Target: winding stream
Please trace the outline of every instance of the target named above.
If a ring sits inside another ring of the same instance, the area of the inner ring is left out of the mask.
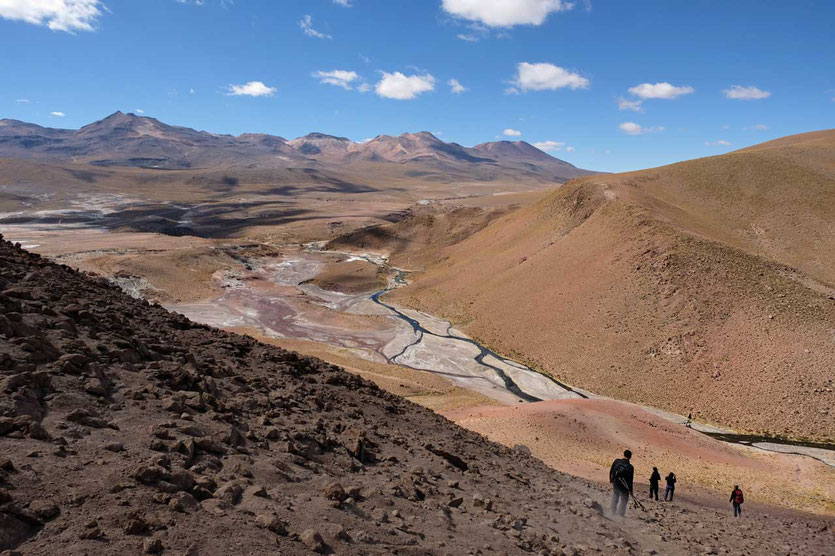
[[[381,300],[382,296],[394,288],[405,284],[403,277],[405,271],[394,269],[397,273],[395,277],[394,286],[378,291],[370,297],[373,301],[389,310],[390,312],[410,325],[417,336],[414,342],[406,346],[395,356],[387,358],[389,363],[402,365],[418,370],[429,372],[436,372],[431,368],[423,368],[414,366],[407,362],[397,361],[400,357],[404,355],[408,349],[420,344],[426,335],[448,340],[466,343],[477,348],[480,352],[474,358],[475,362],[485,368],[485,372],[494,372],[504,383],[507,390],[527,402],[536,402],[548,398],[541,398],[529,393],[524,390],[500,367],[486,362],[485,359],[489,357],[516,369],[521,373],[535,373],[535,377],[528,377],[537,380],[550,381],[564,391],[582,398],[588,397],[578,392],[557,380],[516,362],[503,357],[472,339],[459,335],[453,334],[451,325],[447,327],[446,333],[442,334],[434,332],[423,327],[419,321],[407,315],[395,307]],[[567,394],[558,397],[568,397]]]

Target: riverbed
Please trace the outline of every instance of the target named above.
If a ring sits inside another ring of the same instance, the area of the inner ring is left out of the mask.
[[[385,300],[385,293],[405,284],[403,270],[390,267],[384,257],[371,253],[359,254],[322,251],[313,243],[305,250],[287,254],[279,259],[248,259],[248,270],[218,276],[225,293],[217,299],[199,303],[169,305],[169,309],[182,313],[194,321],[222,328],[242,327],[256,330],[268,337],[310,340],[348,349],[356,356],[382,363],[394,364],[443,376],[460,386],[477,392],[504,404],[585,397],[580,393],[546,375],[485,348],[445,321],[421,312],[395,306]],[[387,276],[388,285],[380,290],[361,293],[344,293],[326,290],[309,282],[320,273],[324,265],[335,260],[351,261],[358,258],[380,267]]]

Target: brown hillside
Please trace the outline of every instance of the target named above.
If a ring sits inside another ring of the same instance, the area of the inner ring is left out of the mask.
[[[601,394],[664,408],[741,430],[831,440],[835,437],[833,369],[835,365],[835,260],[835,130],[787,138],[729,154],[638,172],[582,178],[571,182],[538,203],[501,218],[475,235],[442,251],[435,264],[410,287],[393,293],[398,301],[450,317],[476,337],[499,350],[544,369],[570,383]]]
[[[399,221],[359,229],[334,239],[327,244],[329,250],[359,250],[383,253],[396,253],[396,260],[400,267],[410,269],[422,269],[428,264],[436,260],[438,249],[460,242],[485,227],[495,219],[508,212],[508,207],[486,207],[448,206],[439,204],[428,206],[415,206],[408,209]]]
[[[755,517],[731,535],[717,536],[728,527],[727,513],[684,500],[646,512],[630,511],[626,520],[611,521],[600,514],[609,489],[553,471],[521,449],[506,449],[334,366],[238,336],[200,326],[156,306],[129,297],[103,279],[87,277],[0,240],[0,546],[0,551],[30,554],[317,554],[560,554],[717,553],[720,543],[727,552],[761,553],[778,543],[791,553],[822,553],[834,542],[830,520],[747,502]]]

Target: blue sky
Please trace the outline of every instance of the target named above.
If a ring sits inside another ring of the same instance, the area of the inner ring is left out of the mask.
[[[723,1],[529,0],[135,0],[0,0],[0,118],[15,118],[55,127],[76,128],[118,110],[144,113],[166,122],[221,133],[264,132],[292,138],[314,130],[361,140],[378,135],[426,130],[468,146],[499,138],[527,140],[579,166],[604,171],[630,170],[724,152],[789,134],[835,127],[835,1]],[[467,90],[452,91],[452,78]]]

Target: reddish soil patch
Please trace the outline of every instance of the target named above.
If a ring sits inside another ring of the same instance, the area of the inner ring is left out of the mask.
[[[585,400],[557,400],[500,408],[467,408],[444,412],[446,416],[461,425],[506,445],[526,444],[532,453],[556,469],[606,483],[611,456],[628,448],[633,451],[638,483],[647,484],[653,466],[658,466],[663,475],[673,470],[679,478],[679,492],[686,489],[709,490],[720,497],[735,484],[742,484],[751,499],[811,511],[835,515],[835,469],[808,457],[766,453],[750,448],[730,445],[661,418],[634,405],[610,400],[589,399]]]

